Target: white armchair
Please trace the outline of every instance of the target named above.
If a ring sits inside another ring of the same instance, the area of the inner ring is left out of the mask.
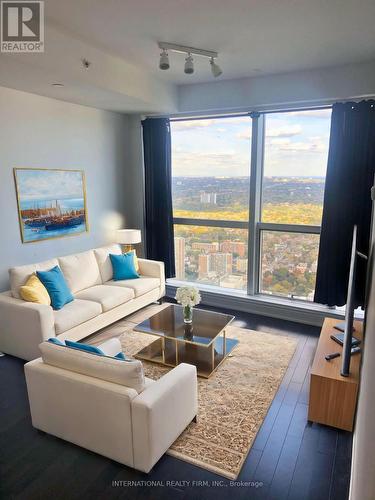
[[[141,471],[148,472],[189,424],[197,415],[197,382],[196,367],[182,363],[155,382],[143,377],[143,369],[139,370],[141,363],[137,360],[126,362],[82,352],[67,348],[43,343],[43,357],[25,364],[25,370],[33,427],[66,440]],[[99,346],[108,356],[113,355],[121,350],[120,342],[115,338]],[[91,372],[96,361],[99,369],[95,376],[86,375]],[[120,376],[121,383],[110,382],[105,378],[114,380]],[[64,360],[71,369],[65,369],[61,367]],[[77,364],[78,355],[82,358],[81,365]],[[129,386],[125,385],[127,375],[129,379]],[[143,384],[139,391],[139,382]]]

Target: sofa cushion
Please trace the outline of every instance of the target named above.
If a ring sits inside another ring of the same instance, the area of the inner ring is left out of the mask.
[[[144,389],[145,381],[142,363],[138,360],[129,360],[126,362],[119,362],[119,360],[110,357],[93,355],[76,349],[72,349],[62,346],[54,345],[48,342],[43,342],[39,346],[44,363],[61,368],[118,384],[135,389],[139,394]]]
[[[103,313],[110,310],[134,298],[135,295],[133,290],[129,288],[122,288],[113,286],[103,285],[97,285],[84,290],[78,292],[75,296],[76,298],[95,302],[99,303],[102,307]]]
[[[112,280],[106,283],[106,285],[119,286],[127,288],[131,288],[134,292],[136,298],[156,288],[160,287],[160,280],[157,278],[148,277],[144,276],[141,276],[137,279],[124,280],[116,281]]]
[[[86,300],[77,299],[67,304],[61,309],[57,311],[54,311],[55,325],[55,331],[57,335],[61,334],[101,314],[103,309],[99,303]]]
[[[9,274],[11,290],[13,297],[20,299],[19,288],[24,285],[30,276],[38,271],[45,271],[50,269],[58,265],[57,259],[53,259],[45,261],[39,263],[21,266],[14,267],[9,270]]]
[[[121,255],[122,253],[121,248],[119,244],[112,244],[112,245],[101,247],[94,250],[94,252],[99,268],[103,284],[104,283],[113,279],[113,270],[111,261],[109,256],[110,254]]]
[[[97,285],[102,283],[99,269],[93,250],[80,253],[58,258],[59,264],[71,291],[75,293],[92,286]]]

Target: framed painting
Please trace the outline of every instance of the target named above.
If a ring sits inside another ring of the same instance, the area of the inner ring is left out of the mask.
[[[76,235],[88,231],[88,223],[86,201],[86,193],[84,172],[80,170],[69,170],[26,168],[14,168],[14,175],[18,207],[20,230],[23,243],[35,242],[53,238],[57,238]]]

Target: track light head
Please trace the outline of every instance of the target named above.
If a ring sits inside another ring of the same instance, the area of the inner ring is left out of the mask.
[[[213,57],[210,59],[211,71],[212,73],[215,78],[220,76],[223,73],[219,65],[215,63],[215,61]]]
[[[194,73],[194,64],[192,55],[189,52],[185,60],[185,64],[184,69],[185,74],[190,74]]]
[[[167,70],[170,68],[169,59],[168,53],[166,49],[163,49],[162,54],[161,52],[160,57],[159,68],[162,70]]]

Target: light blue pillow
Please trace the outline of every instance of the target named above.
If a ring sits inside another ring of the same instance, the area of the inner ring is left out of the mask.
[[[137,272],[135,268],[134,259],[134,253],[127,253],[120,255],[110,254],[110,257],[113,269],[113,278],[115,281],[133,279],[139,278],[139,274]]]
[[[114,356],[116,359],[123,360],[127,360],[127,359],[124,353],[122,352],[120,352]]]
[[[103,351],[99,348],[95,346],[87,344],[66,340],[66,346],[81,350],[87,352],[103,356],[105,355]]]
[[[66,304],[74,300],[74,298],[66,282],[62,272],[59,266],[55,266],[55,267],[48,271],[37,271],[36,273],[38,277],[45,287],[51,299],[51,304],[54,310],[59,310]]]
[[[65,341],[61,341],[61,340],[55,337],[51,338],[50,339],[49,337],[48,342],[55,344],[55,345],[66,346]]]
[[[87,344],[72,341],[66,340],[66,342],[65,346],[77,349],[94,354],[101,356],[105,356],[107,357],[105,353],[99,348],[95,346]],[[123,352],[119,352],[119,353],[112,357],[116,359],[127,361],[127,359]],[[113,356],[108,356],[111,357]]]
[[[69,347],[73,348],[94,354],[107,357],[105,353],[99,348],[95,346],[90,345],[76,342],[67,340],[66,341],[62,341],[56,337],[48,338],[48,342],[57,345],[65,347]],[[123,352],[118,352],[113,358],[118,360],[129,361]],[[113,356],[108,356],[111,357]]]

